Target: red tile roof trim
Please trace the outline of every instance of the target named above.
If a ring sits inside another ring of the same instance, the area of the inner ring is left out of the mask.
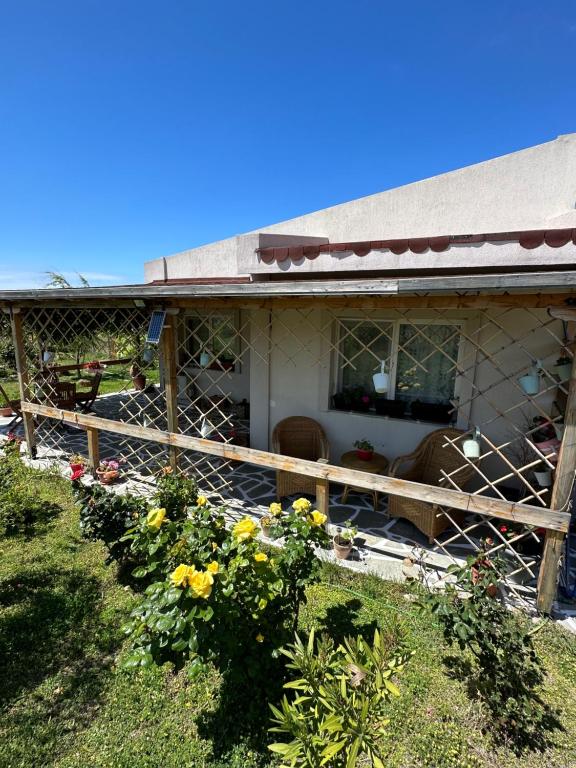
[[[421,238],[361,241],[357,242],[331,243],[285,247],[273,247],[257,249],[261,261],[268,264],[290,260],[299,261],[305,258],[311,260],[315,259],[322,253],[353,252],[357,257],[362,257],[374,250],[389,250],[398,256],[408,251],[417,254],[422,254],[429,250],[439,253],[447,250],[453,245],[477,244],[487,242],[518,242],[524,249],[534,249],[544,244],[553,247],[561,247],[571,242],[576,245],[576,229],[552,229],[465,235],[451,235]]]

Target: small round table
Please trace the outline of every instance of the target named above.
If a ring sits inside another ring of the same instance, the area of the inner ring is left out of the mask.
[[[375,452],[371,460],[367,461],[359,458],[355,450],[342,454],[340,461],[342,466],[348,469],[352,469],[366,472],[374,474],[385,474],[389,466],[389,460],[383,455]],[[374,511],[376,512],[378,507],[378,493],[377,491],[356,486],[345,485],[341,500],[343,504],[346,503],[348,496],[350,490],[372,493]]]

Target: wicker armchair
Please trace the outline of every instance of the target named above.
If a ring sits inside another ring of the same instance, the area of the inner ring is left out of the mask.
[[[392,464],[389,470],[389,476],[422,483],[450,488],[455,487],[443,477],[442,470],[451,476],[458,488],[462,489],[475,473],[474,467],[468,463],[456,449],[446,443],[446,437],[452,440],[465,433],[457,429],[446,427],[428,434],[413,453],[398,457]],[[388,509],[390,517],[406,518],[428,537],[430,545],[450,524],[449,518],[441,514],[442,508],[432,503],[399,496],[390,496]],[[465,516],[465,512],[453,509],[449,514],[456,523],[461,524]],[[411,467],[401,475],[400,471],[402,465],[411,461]]]
[[[275,453],[287,456],[314,461],[321,459],[329,459],[329,447],[325,433],[321,425],[311,418],[299,416],[285,418],[274,427],[272,438],[272,449]],[[298,493],[316,494],[316,479],[300,474],[279,470],[276,472],[277,492],[278,499]]]

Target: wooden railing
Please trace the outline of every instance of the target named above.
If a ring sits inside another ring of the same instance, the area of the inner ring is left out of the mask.
[[[328,485],[330,481],[346,485],[357,486],[382,493],[407,497],[466,512],[546,529],[546,538],[538,588],[538,606],[544,613],[550,610],[555,594],[559,549],[570,524],[570,516],[567,512],[548,509],[426,484],[349,469],[322,462],[314,462],[234,445],[117,421],[24,401],[21,410],[31,418],[36,415],[87,428],[89,458],[94,468],[99,462],[99,432],[104,431],[168,446],[172,456],[180,449],[191,450],[235,461],[240,461],[267,468],[294,472],[316,478],[318,504],[328,513]]]

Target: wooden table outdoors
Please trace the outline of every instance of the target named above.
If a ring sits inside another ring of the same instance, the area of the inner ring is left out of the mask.
[[[346,468],[367,472],[374,474],[385,474],[389,466],[389,461],[384,455],[374,452],[371,460],[367,461],[359,458],[356,451],[352,450],[342,455],[340,461],[341,465]],[[355,486],[351,486],[345,485],[342,496],[342,504],[346,503],[348,496],[350,490],[358,491],[372,494],[374,511],[376,512],[378,507],[378,492],[368,489]]]

